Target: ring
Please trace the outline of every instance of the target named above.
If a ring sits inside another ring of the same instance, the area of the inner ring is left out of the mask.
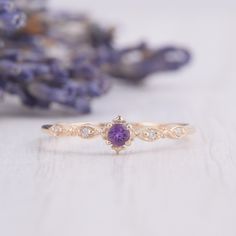
[[[65,123],[45,125],[42,126],[42,130],[52,136],[61,137],[71,136],[78,137],[85,139],[89,139],[94,138],[100,136],[105,140],[106,144],[110,145],[112,149],[116,151],[117,154],[122,150],[131,145],[132,141],[136,138],[140,139],[144,141],[151,142],[166,138],[173,139],[179,139],[191,134],[194,132],[194,128],[188,124],[182,123],[171,123],[163,124],[146,122],[128,123],[120,116],[107,123],[77,123],[65,124]]]

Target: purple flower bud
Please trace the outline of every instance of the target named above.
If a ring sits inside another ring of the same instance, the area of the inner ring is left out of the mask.
[[[76,97],[80,96],[78,97],[86,96],[87,94],[87,89],[85,84],[84,83],[80,83],[72,80],[69,80],[63,87],[63,88],[70,97],[74,96]]]
[[[23,67],[18,77],[19,81],[25,82],[29,82],[33,80],[34,78],[34,70],[33,72],[32,68],[29,68],[25,67],[24,69]]]
[[[20,95],[24,92],[22,92],[22,88],[18,83],[12,82],[7,82],[5,86],[5,90],[9,93],[15,95]]]
[[[104,28],[97,24],[91,24],[90,27],[90,37],[91,45],[96,48],[104,45],[104,46],[111,47],[113,39],[113,29],[110,29]]]
[[[17,11],[6,13],[1,14],[0,19],[0,29],[4,31],[11,32],[19,29],[24,26],[26,21],[26,17],[25,14],[17,10]]]
[[[90,80],[96,77],[97,73],[97,69],[91,64],[87,63],[83,63],[81,64],[77,63],[76,66],[75,64],[72,70],[73,71],[72,74],[73,77],[78,78],[78,77],[83,79],[86,80]]]
[[[43,76],[51,74],[50,73],[50,67],[48,65],[42,64],[36,64],[34,72],[35,74],[35,76],[43,77]]]
[[[88,94],[92,97],[97,97],[101,95],[102,93],[101,89],[98,83],[91,82],[93,83],[89,83],[88,88]]]
[[[18,50],[14,49],[5,49],[5,50],[1,52],[0,57],[0,59],[2,59],[16,62],[19,61],[20,56],[20,52]]]
[[[1,80],[1,75],[0,77],[0,89],[3,90],[4,89],[6,85],[6,80],[5,82],[2,78]]]
[[[80,97],[82,98],[78,98],[76,101],[69,103],[68,103],[63,104],[72,108],[79,114],[87,114],[91,112],[91,108],[90,99],[89,99],[85,97]]]
[[[21,71],[20,66],[17,64],[8,60],[0,60],[0,70],[1,76],[7,77],[11,77],[11,76],[15,77],[19,75]]]
[[[0,0],[0,14],[7,13],[13,11],[14,7],[14,6],[13,2],[12,2],[8,0]]]

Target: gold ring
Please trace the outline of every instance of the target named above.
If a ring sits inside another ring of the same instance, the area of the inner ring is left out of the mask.
[[[124,120],[120,115],[111,122],[105,123],[72,123],[68,124],[62,123],[57,124],[43,125],[42,128],[45,132],[52,136],[61,137],[72,136],[79,137],[85,139],[89,139],[94,138],[100,136],[105,140],[106,144],[110,145],[112,149],[118,153],[125,148],[130,145],[135,138],[138,138],[144,141],[150,142],[165,138],[174,139],[179,139],[191,134],[194,132],[194,128],[188,124],[184,123],[170,123],[164,124],[145,122],[129,123]]]

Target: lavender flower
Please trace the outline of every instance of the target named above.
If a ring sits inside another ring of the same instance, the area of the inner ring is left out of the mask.
[[[158,49],[153,49],[144,43],[121,49],[117,48],[114,42],[114,29],[101,26],[84,15],[64,13],[55,14],[46,10],[46,1],[38,0],[22,0],[13,2],[9,0],[0,0],[0,97],[7,93],[18,96],[25,106],[47,109],[56,104],[73,109],[82,114],[90,112],[92,100],[105,94],[111,87],[112,79],[115,78],[135,84],[138,84],[151,74],[161,72],[178,70],[190,61],[190,55],[187,50],[171,46]]]
[[[14,6],[13,2],[6,0],[0,0],[0,30],[4,32],[11,32],[21,28],[22,27],[23,27],[26,21],[26,17],[25,14],[16,8],[14,8]]]

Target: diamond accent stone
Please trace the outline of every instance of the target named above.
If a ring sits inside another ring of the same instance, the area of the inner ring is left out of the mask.
[[[94,132],[94,129],[90,127],[86,126],[85,126],[80,129],[80,133],[81,137],[86,138],[90,138]]]
[[[143,140],[148,141],[154,141],[158,139],[162,136],[162,132],[160,130],[153,128],[150,127],[142,129],[138,132],[138,137]]]
[[[148,137],[150,140],[154,140],[157,139],[157,135],[158,137],[157,132],[157,131],[153,129],[149,129],[147,132]]]

